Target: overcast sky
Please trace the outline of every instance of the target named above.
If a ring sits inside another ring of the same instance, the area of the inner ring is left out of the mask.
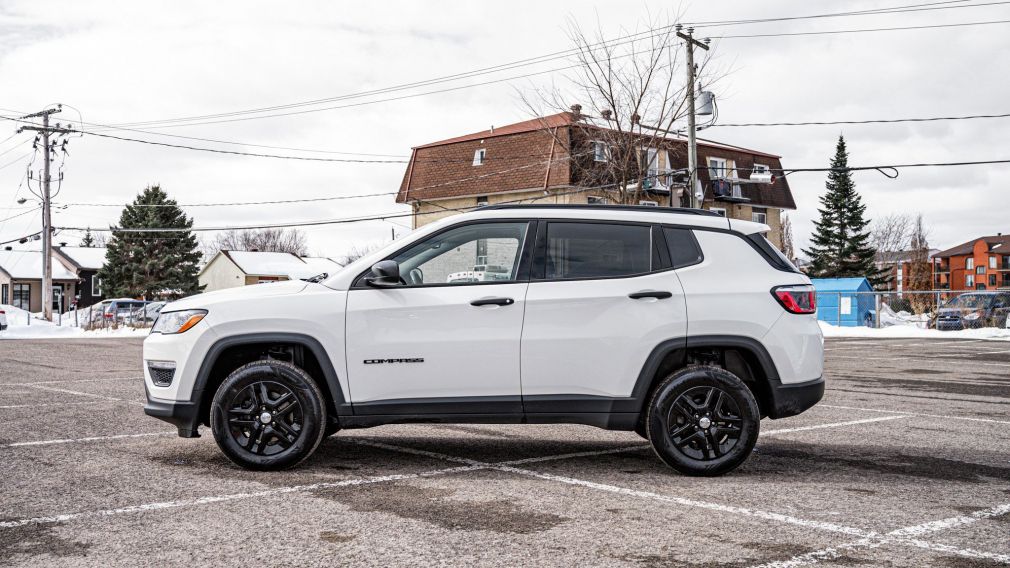
[[[0,109],[31,112],[56,102],[71,105],[53,119],[118,124],[215,114],[340,96],[463,72],[568,49],[567,20],[616,38],[668,14],[670,2],[320,2],[316,3],[236,2],[56,2],[0,0]],[[722,123],[868,119],[1010,113],[1007,80],[1010,75],[1009,23],[974,27],[836,35],[714,40],[715,67],[725,75],[716,88]],[[403,175],[404,163],[317,163],[202,153],[89,137],[71,139],[59,203],[126,203],[147,185],[157,183],[181,203],[252,201],[395,192]],[[407,157],[412,146],[530,118],[517,93],[550,84],[566,86],[562,72],[437,94],[288,116],[161,129],[173,134],[298,148]],[[785,168],[827,167],[840,132],[848,139],[852,165],[961,161],[1010,158],[1004,135],[1010,118],[967,121],[851,126],[711,128],[703,136],[782,155]],[[922,213],[931,229],[931,245],[946,248],[977,236],[1010,230],[1005,187],[1010,165],[906,169],[894,181],[872,171],[855,175],[871,218],[895,212]],[[940,24],[1010,19],[1010,4],[982,7],[707,28],[706,34],[773,33]],[[199,227],[348,217],[403,211],[392,195],[321,203],[187,209]],[[766,0],[682,3],[682,21],[778,17],[898,6],[928,1],[848,2]],[[312,253],[338,256],[352,246],[389,239],[395,224],[382,221],[305,229]],[[0,220],[28,210],[13,204],[31,150],[28,134],[0,143]],[[799,209],[792,213],[798,244],[806,245],[824,182],[823,173],[796,173],[789,180]],[[118,218],[119,208],[71,206],[54,214],[54,225],[106,227]],[[347,105],[563,67],[566,62],[552,62],[430,87],[331,103],[325,106]],[[0,223],[0,242],[37,230],[41,216],[32,213]],[[191,142],[206,147],[327,157],[357,157]],[[178,143],[188,141],[119,131],[121,135]],[[0,141],[14,133],[13,123],[0,122]],[[67,232],[54,239],[77,243],[81,235]]]

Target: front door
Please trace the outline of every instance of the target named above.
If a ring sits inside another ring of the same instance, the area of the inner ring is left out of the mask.
[[[665,236],[648,224],[552,221],[541,227],[532,278],[527,295],[522,344],[523,393],[526,413],[595,412],[613,408],[611,402],[631,396],[638,376],[652,350],[664,341],[685,341],[687,326],[685,295],[676,272],[672,270]],[[671,239],[680,235],[680,230],[672,231]]]
[[[399,264],[403,284],[389,288],[370,288],[361,277],[349,291],[346,316],[346,348],[350,391],[355,414],[521,414],[521,400],[519,355],[529,260],[532,237],[527,221],[475,222],[453,227],[433,235],[389,258]]]
[[[64,284],[52,283],[52,310],[57,313],[62,313],[65,308],[65,300],[64,295],[65,293]]]

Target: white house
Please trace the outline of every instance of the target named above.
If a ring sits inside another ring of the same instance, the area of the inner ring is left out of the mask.
[[[205,287],[204,291],[211,291],[260,283],[309,278],[324,273],[331,274],[340,269],[340,265],[331,259],[323,257],[302,257],[289,253],[253,251],[220,251],[202,268],[198,276],[199,283]]]

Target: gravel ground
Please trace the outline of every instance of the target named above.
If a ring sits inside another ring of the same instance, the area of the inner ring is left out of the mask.
[[[822,403],[799,417],[764,422],[755,455],[736,472],[718,479],[686,478],[665,468],[637,435],[578,426],[456,425],[408,425],[343,432],[325,441],[315,456],[298,470],[256,474],[237,469],[220,454],[209,434],[197,440],[178,439],[168,425],[142,414],[143,387],[139,377],[140,339],[0,341],[0,566],[277,566],[388,565],[689,566],[993,566],[1010,564],[1010,345],[995,342],[952,340],[828,340],[828,391]]]

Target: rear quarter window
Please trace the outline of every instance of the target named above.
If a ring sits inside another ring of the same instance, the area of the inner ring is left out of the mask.
[[[793,263],[776,247],[767,239],[763,233],[755,233],[744,237],[765,259],[770,265],[778,270],[786,272],[800,273]]]
[[[667,227],[663,227],[663,232],[669,252],[671,264],[674,268],[680,268],[699,263],[703,260],[703,256],[702,251],[692,231],[688,229]]]

